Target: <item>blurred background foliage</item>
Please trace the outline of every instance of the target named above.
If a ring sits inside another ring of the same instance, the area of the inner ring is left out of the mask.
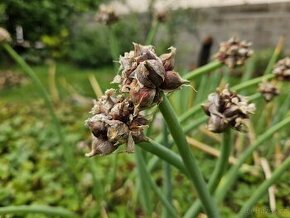
[[[0,25],[6,27],[15,41],[15,30],[18,25],[22,26],[24,34],[24,40],[30,43],[29,48],[18,45],[14,45],[17,51],[21,53],[26,60],[30,63],[41,63],[48,58],[58,59],[75,63],[83,67],[97,67],[107,65],[112,63],[109,46],[109,34],[108,27],[103,25],[84,25],[80,20],[85,21],[90,14],[89,20],[93,18],[99,5],[105,1],[101,0],[86,0],[82,1],[74,0],[66,0],[62,1],[54,0],[38,0],[34,1],[26,0],[5,0],[0,2]],[[135,15],[128,15],[127,19],[120,21],[112,26],[112,30],[118,39],[120,50],[122,52],[128,50],[131,46],[132,41],[140,41],[145,38],[143,34],[144,32],[138,25]],[[34,45],[40,41],[44,47],[38,48]],[[97,23],[91,20],[89,22]]]

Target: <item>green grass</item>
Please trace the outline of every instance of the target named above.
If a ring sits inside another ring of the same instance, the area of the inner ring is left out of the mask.
[[[62,97],[66,97],[71,94],[69,92],[63,85],[63,79],[81,95],[91,97],[95,97],[93,90],[89,82],[88,77],[89,74],[94,74],[102,89],[105,90],[108,86],[114,75],[113,70],[114,69],[109,67],[100,69],[87,69],[79,68],[73,65],[65,63],[56,63],[56,82],[58,90]],[[1,90],[0,95],[1,102],[2,101],[10,102],[13,101],[21,102],[31,100],[40,97],[37,92],[37,90],[33,83],[30,80],[28,83],[17,87]],[[37,75],[41,81],[48,90],[48,82],[49,74],[48,76],[49,65],[40,65],[38,66],[32,66],[33,70],[37,73]],[[8,67],[1,66],[0,70],[12,70],[16,73],[21,73],[21,69],[16,66]]]

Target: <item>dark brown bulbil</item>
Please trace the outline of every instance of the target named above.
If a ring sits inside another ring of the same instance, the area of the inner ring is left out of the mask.
[[[220,43],[219,51],[214,55],[215,58],[222,62],[230,68],[234,68],[238,66],[243,65],[248,58],[253,54],[253,50],[249,47],[251,47],[251,43],[245,41],[241,41],[238,39],[234,37],[233,37],[228,40],[228,41]]]
[[[188,81],[182,79],[174,70],[176,49],[173,47],[168,48],[171,51],[160,56],[157,55],[153,46],[144,46],[139,44],[133,43],[134,47],[134,50],[126,53],[120,57],[120,67],[121,75],[116,76],[113,82],[119,84],[121,93],[129,93],[129,99],[134,103],[136,111],[152,107],[155,104],[161,102],[161,91],[172,91],[177,89],[188,82]]]
[[[140,114],[134,114],[134,104],[130,100],[126,99],[121,95],[117,95],[115,89],[109,89],[99,100],[94,102],[94,106],[91,111],[92,117],[86,120],[86,124],[90,129],[92,133],[92,138],[91,151],[85,155],[89,157],[97,155],[106,155],[111,153],[115,151],[121,144],[126,143],[130,149],[132,148],[136,142],[144,141],[145,137],[143,131],[148,122],[146,118]]]
[[[275,96],[279,95],[279,91],[277,87],[272,83],[270,82],[264,82],[260,84],[258,90],[262,95],[267,102],[270,102]]]
[[[101,23],[108,25],[110,25],[118,21],[119,19],[119,17],[116,13],[113,7],[109,5],[101,4],[99,7],[99,9],[96,16],[96,20]]]
[[[275,76],[278,80],[281,80],[290,81],[290,57],[286,57],[278,62],[275,66],[273,72]]]
[[[229,90],[227,85],[225,88],[218,88],[216,92],[209,95],[206,103],[202,105],[205,112],[209,117],[208,124],[208,129],[213,132],[219,133],[223,132],[227,128],[231,127],[239,131],[243,130],[244,120],[249,118],[249,115],[254,113],[255,109],[255,106],[252,102],[250,105],[245,97],[237,94]]]

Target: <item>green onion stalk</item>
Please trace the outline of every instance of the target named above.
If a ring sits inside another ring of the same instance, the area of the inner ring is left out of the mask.
[[[205,210],[208,216],[214,218],[219,217],[219,213],[217,207],[213,198],[210,194],[206,184],[199,168],[197,165],[196,161],[192,154],[190,150],[183,131],[179,123],[175,113],[172,108],[166,96],[163,96],[163,101],[159,104],[159,108],[167,124],[169,130],[177,146],[185,167],[192,182],[195,188]]]

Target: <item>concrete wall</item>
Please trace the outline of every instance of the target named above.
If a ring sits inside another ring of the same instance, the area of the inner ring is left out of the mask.
[[[211,35],[214,39],[215,43],[212,51],[217,51],[218,42],[226,40],[232,36],[235,35],[242,39],[252,41],[254,49],[262,49],[274,47],[280,36],[285,36],[285,44],[286,52],[290,52],[290,3],[275,3],[273,4],[267,4],[251,5],[222,7],[180,10],[173,11],[170,22],[171,28],[170,27],[171,36],[174,40],[174,44],[179,50],[177,57],[183,66],[195,64],[202,39],[207,35]],[[162,28],[157,36],[158,41],[163,40],[165,34],[169,34],[165,27]]]

